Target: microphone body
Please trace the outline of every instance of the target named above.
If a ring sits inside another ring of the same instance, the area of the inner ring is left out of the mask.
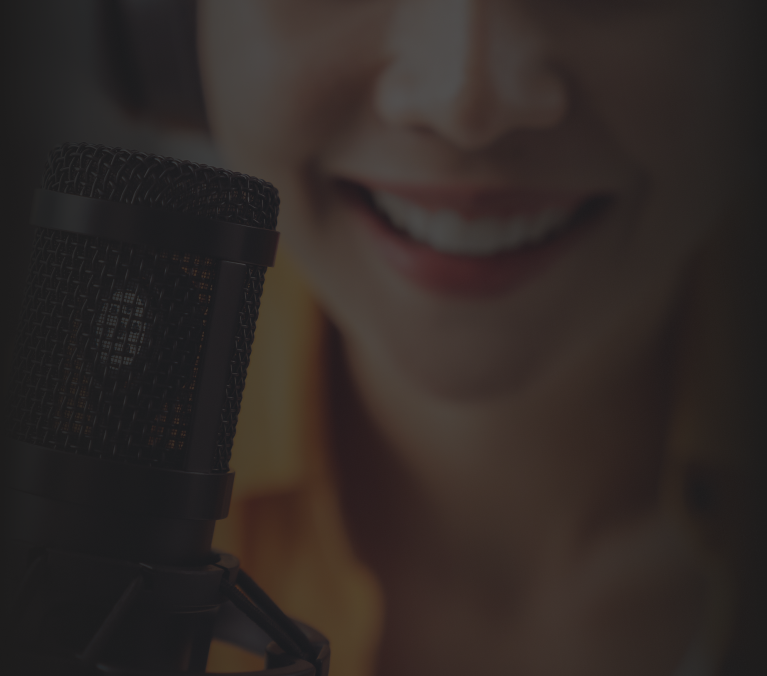
[[[14,570],[7,580],[14,602],[7,617],[24,673],[134,673],[146,669],[170,673],[203,672],[222,593],[242,579],[236,558],[210,550],[215,521],[227,515],[233,482],[229,463],[266,269],[274,261],[279,195],[269,183],[242,174],[137,152],[80,144],[66,144],[53,151],[31,216],[36,231],[11,379],[7,529]]]

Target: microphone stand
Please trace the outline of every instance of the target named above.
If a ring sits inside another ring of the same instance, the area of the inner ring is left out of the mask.
[[[329,644],[318,632],[290,620],[241,568],[235,556],[210,550],[215,521],[227,517],[234,476],[227,467],[250,353],[266,266],[272,266],[279,236],[275,229],[279,200],[274,186],[246,175],[142,153],[85,144],[64,144],[51,153],[43,189],[37,191],[31,221],[37,230],[24,307],[10,403],[11,441],[4,476],[7,480],[8,571],[0,579],[12,600],[5,609],[7,648],[0,653],[0,660],[24,676],[71,675],[157,676],[205,672],[212,637],[266,654],[266,672],[272,676],[328,676]]]
[[[248,676],[328,676],[329,644],[322,635],[303,624],[300,628],[285,616],[248,575],[239,569],[238,559],[228,554],[215,554],[216,563],[190,567],[139,564],[58,550],[34,549],[9,613],[15,625],[11,637],[13,673],[22,676],[60,675],[167,676],[180,673],[204,674],[211,638],[217,638],[266,657],[266,670],[247,672]],[[75,646],[85,646],[78,652],[72,651]]]

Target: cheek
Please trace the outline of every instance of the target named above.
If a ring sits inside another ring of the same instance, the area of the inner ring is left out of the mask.
[[[369,10],[351,9],[344,3],[319,3],[307,0],[275,0],[219,2],[200,3],[198,40],[203,84],[212,130],[235,169],[277,179],[291,172],[301,171],[334,142],[354,115],[366,91],[366,74],[375,69],[381,24]],[[345,5],[348,11],[340,14]]]
[[[338,145],[359,115],[378,64],[382,30],[387,18],[381,14],[388,3],[358,3],[352,8],[349,3],[308,0],[262,0],[254,2],[208,0],[200,3],[199,47],[202,76],[212,131],[229,168],[261,177],[277,185],[281,198],[280,229],[283,234],[282,246],[292,251],[320,293],[327,285],[327,266],[341,257],[345,244],[327,218],[327,190],[318,168],[322,158]],[[333,269],[344,269],[343,261]]]
[[[225,154],[231,168],[271,179],[270,173],[283,161],[300,154],[307,143],[307,131],[300,114],[307,108],[303,99],[305,94],[294,68],[283,52],[283,46],[274,37],[263,34],[254,3],[252,11],[232,17],[231,10],[237,4],[223,3],[222,11],[200,19],[199,47],[202,79],[210,125],[214,136]]]
[[[578,32],[578,43],[568,44],[564,32],[560,38],[570,55],[569,61],[588,115],[595,117],[624,157],[630,158],[644,176],[650,211],[645,219],[676,230],[679,236],[700,237],[725,215],[725,209],[747,174],[749,138],[743,112],[748,106],[742,85],[743,51],[737,42],[743,31],[733,11],[719,3],[703,3],[697,8],[663,10],[663,14],[616,24],[612,31]]]

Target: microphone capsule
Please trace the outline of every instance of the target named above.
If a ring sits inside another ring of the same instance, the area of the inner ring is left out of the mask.
[[[233,481],[229,463],[267,266],[272,265],[277,243],[278,192],[271,184],[247,175],[143,153],[86,144],[64,144],[51,153],[41,189],[37,191],[31,220],[36,230],[11,378],[12,518],[14,537],[32,546],[52,547],[96,555],[175,564],[210,560],[214,522],[227,516]]]
[[[279,197],[271,184],[244,174],[142,153],[85,144],[65,144],[52,151],[33,217],[37,227],[12,378],[11,438],[55,450],[159,468],[227,473],[264,280],[265,266],[246,261],[268,262],[269,245],[273,256]],[[260,261],[249,252],[237,251],[237,237],[244,238],[249,230],[258,230],[268,254]],[[224,376],[210,378],[212,360]],[[225,304],[230,317],[220,316]]]

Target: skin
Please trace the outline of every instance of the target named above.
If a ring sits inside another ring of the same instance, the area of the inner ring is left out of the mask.
[[[231,168],[267,178],[281,189],[283,238],[339,333],[335,385],[340,488],[354,545],[381,578],[388,600],[380,673],[461,672],[480,666],[517,674],[671,674],[698,630],[710,583],[702,554],[658,497],[667,428],[676,317],[695,256],[711,233],[726,221],[747,172],[748,127],[736,114],[746,108],[740,4],[721,0],[528,1],[496,0],[202,0],[199,4],[199,54],[211,128]],[[334,186],[338,178],[420,185],[451,185],[611,195],[611,208],[551,264],[513,288],[489,294],[439,293],[415,283],[390,264]],[[482,644],[481,652],[452,647]]]

